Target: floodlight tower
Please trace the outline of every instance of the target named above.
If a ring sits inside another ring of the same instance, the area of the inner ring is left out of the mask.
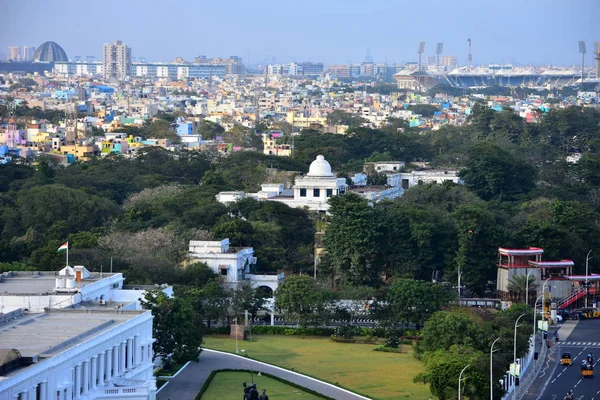
[[[581,77],[581,83],[583,86],[584,72],[584,63],[585,59],[586,47],[585,41],[579,41],[579,51],[582,55]]]
[[[470,69],[472,66],[472,43],[470,38],[468,38],[468,45],[469,49],[468,56],[468,65]]]
[[[442,53],[443,49],[443,44],[442,42],[438,42],[436,48],[437,66],[438,71],[439,71],[440,65],[440,54]]]
[[[596,79],[600,79],[600,42],[596,41],[595,43],[594,41],[595,50],[596,70]]]
[[[419,57],[418,66],[419,72],[421,69],[421,60],[422,54],[424,51],[425,46],[425,42],[420,42],[420,44],[418,50]]]

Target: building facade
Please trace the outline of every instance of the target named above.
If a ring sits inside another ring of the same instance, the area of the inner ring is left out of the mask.
[[[131,63],[131,48],[119,41],[116,41],[112,44],[104,44],[103,49],[103,71],[104,79],[112,79],[123,80],[130,75]]]

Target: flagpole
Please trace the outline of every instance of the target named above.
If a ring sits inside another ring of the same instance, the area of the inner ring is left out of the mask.
[[[68,243],[67,241],[66,257],[66,266],[69,266],[68,256],[69,252],[69,248]]]

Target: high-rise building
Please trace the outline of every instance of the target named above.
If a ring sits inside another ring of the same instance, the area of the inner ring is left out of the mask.
[[[452,55],[441,56],[441,65],[442,65],[449,68],[456,68],[457,66],[457,57]]]
[[[104,79],[115,79],[122,80],[129,76],[131,65],[131,48],[119,41],[116,41],[112,44],[104,44],[103,49],[103,63]]]
[[[302,67],[304,76],[305,75],[321,75],[323,72],[323,63],[321,62],[314,63],[312,62],[303,62],[299,64]]]
[[[24,46],[23,49],[23,61],[32,61],[36,50],[36,47],[32,46]]]
[[[18,46],[9,46],[8,49],[8,60],[11,61],[20,61],[21,59],[21,48]]]

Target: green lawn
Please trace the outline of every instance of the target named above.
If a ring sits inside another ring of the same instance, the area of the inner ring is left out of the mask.
[[[207,390],[201,398],[203,400],[240,400],[243,396],[243,389],[242,382],[246,382],[251,385],[252,379],[250,372],[220,372],[215,375]],[[322,398],[312,395],[301,390],[265,376],[258,376],[254,372],[253,377],[260,394],[265,388],[270,399],[274,400],[279,399],[318,400],[322,400]]]
[[[413,377],[423,370],[420,362],[413,357],[412,347],[404,346],[405,353],[389,353],[372,351],[376,345],[339,343],[333,342],[328,338],[266,335],[255,336],[253,342],[239,341],[239,349],[252,358],[312,376],[335,384],[375,399],[429,399],[431,395],[427,385],[413,383]],[[235,353],[235,340],[225,336],[206,336],[204,346],[207,348]]]

